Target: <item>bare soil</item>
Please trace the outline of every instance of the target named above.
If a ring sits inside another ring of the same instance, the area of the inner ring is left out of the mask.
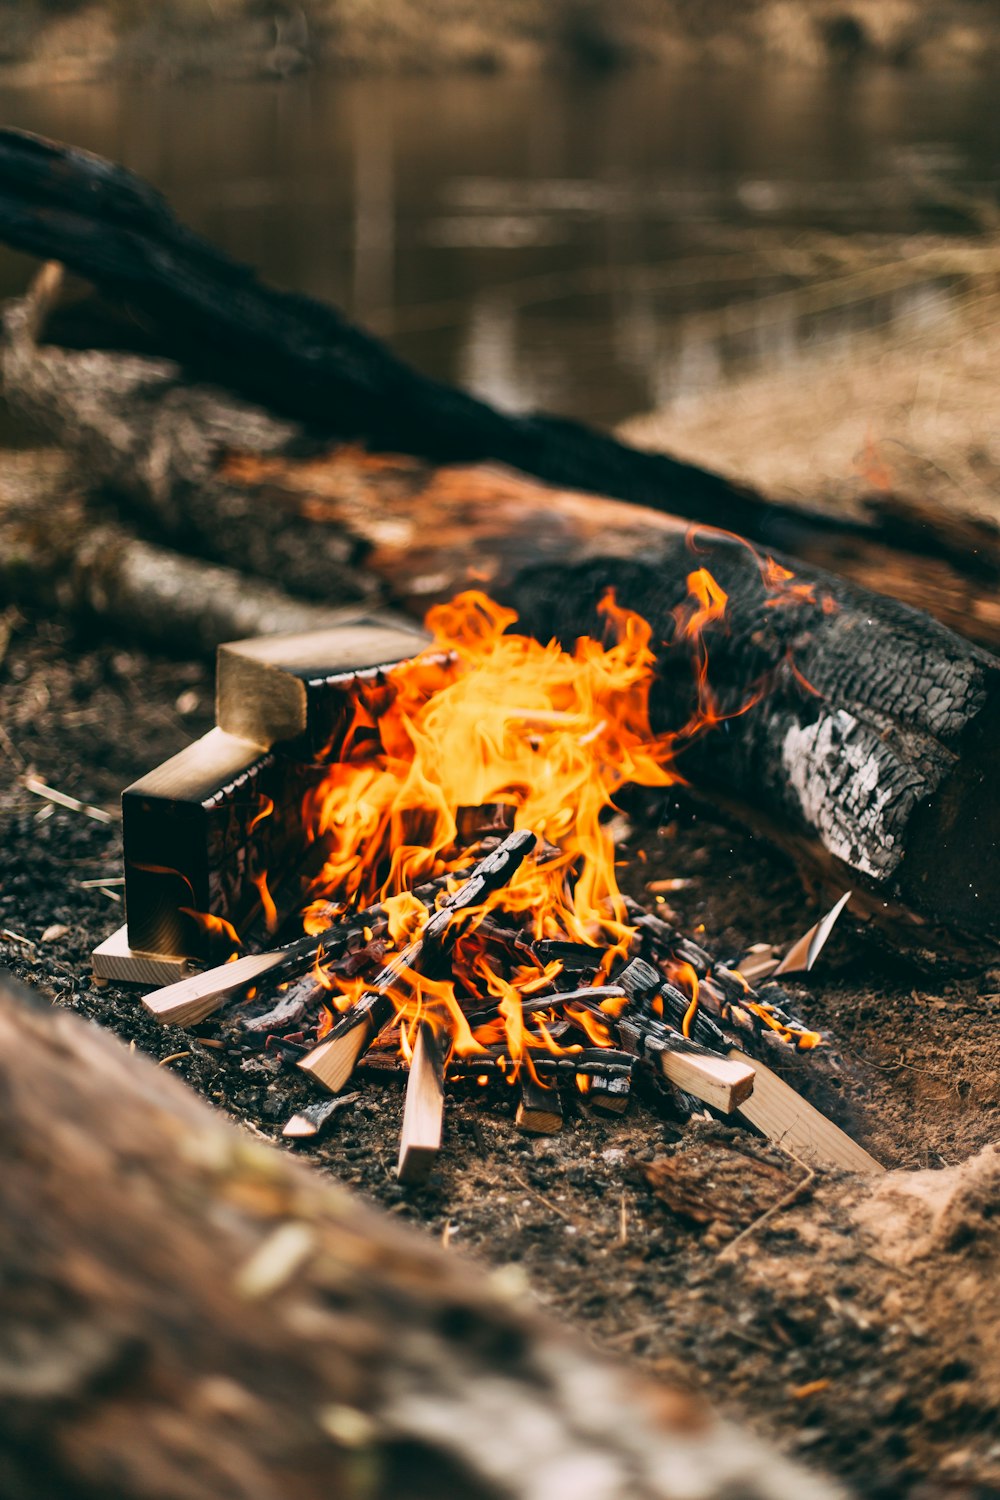
[[[921,1169],[868,1182],[808,1170],[743,1129],[705,1119],[684,1125],[640,1098],[621,1119],[599,1116],[581,1098],[558,1137],[527,1138],[514,1129],[511,1091],[452,1089],[442,1159],[426,1187],[404,1190],[393,1177],[403,1089],[394,1078],[361,1082],[360,1096],[303,1155],[365,1195],[463,1252],[521,1279],[555,1314],[624,1359],[709,1394],[715,1404],[871,1497],[1000,1496],[1000,1294],[1000,1158],[994,1149],[958,1166],[999,1139],[1000,970],[919,972],[863,942],[848,923],[797,998],[807,1019],[834,1032],[843,1063],[817,1067],[813,1092],[887,1167]],[[119,886],[92,883],[120,876],[120,827],[45,802],[19,785],[28,768],[50,785],[114,812],[121,787],[211,726],[212,689],[208,665],[171,661],[11,610],[0,618],[0,961],[58,1003],[79,1011],[152,1054],[253,1130],[275,1140],[293,1110],[317,1096],[300,1073],[271,1054],[244,1055],[218,1019],[189,1034],[147,1020],[134,989],[91,985],[88,952],[122,921]],[[668,898],[688,930],[721,952],[798,935],[817,915],[790,865],[745,832],[676,800],[626,841],[624,883],[647,902],[646,882],[670,874],[691,883]]]

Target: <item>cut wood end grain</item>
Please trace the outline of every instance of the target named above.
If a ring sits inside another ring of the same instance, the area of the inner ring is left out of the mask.
[[[744,1057],[731,1054],[728,1058],[700,1052],[673,1050],[665,1047],[657,1052],[663,1075],[675,1086],[726,1114],[731,1113],[750,1097],[754,1089],[756,1064]]]
[[[350,1078],[359,1059],[373,1038],[371,1025],[364,1019],[357,1025],[343,1034],[321,1043],[298,1062],[298,1067],[322,1084],[333,1093],[337,1093]]]

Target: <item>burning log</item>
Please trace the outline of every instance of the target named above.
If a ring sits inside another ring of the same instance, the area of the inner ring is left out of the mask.
[[[430,1172],[440,1148],[443,1126],[444,1104],[444,1063],[440,1043],[431,1022],[421,1021],[418,1026],[408,1075],[397,1170],[398,1180],[408,1185],[422,1182]]]
[[[722,1500],[737,1487],[748,1500],[834,1500],[835,1491],[736,1428],[721,1425],[692,1397],[622,1375],[468,1265],[238,1129],[150,1061],[71,1014],[0,979],[1,1174],[0,1312],[8,1339],[0,1430],[7,1492],[32,1499],[84,1500],[112,1493],[121,1500],[256,1500],[265,1495],[380,1500],[406,1493],[461,1493],[466,1500],[536,1497],[540,1475],[571,1472],[577,1500],[680,1500],[694,1471],[702,1500]],[[581,1427],[581,1379],[601,1425]],[[544,1420],[544,1462],[540,1470],[536,1435]],[[482,1434],[500,1426],[503,1443],[485,1443]]]

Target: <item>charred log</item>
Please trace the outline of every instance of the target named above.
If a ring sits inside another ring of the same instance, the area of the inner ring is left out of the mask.
[[[546,414],[509,416],[453,387],[429,380],[400,361],[389,349],[325,304],[274,289],[175,220],[166,202],[144,181],[103,159],[12,130],[0,131],[0,237],[24,251],[60,260],[105,292],[109,309],[143,352],[173,357],[159,363],[160,407],[175,425],[185,421],[187,383],[211,380],[264,406],[271,415],[235,436],[224,425],[203,432],[196,417],[190,424],[195,456],[207,440],[270,452],[309,440],[357,440],[373,451],[410,453],[438,463],[502,462],[551,484],[611,496],[738,532],[938,613],[951,627],[993,646],[1000,646],[1000,615],[994,599],[1000,579],[1000,533],[987,524],[926,514],[913,501],[873,502],[864,518],[849,518],[812,507],[775,504],[711,471],[628,445],[579,424]],[[350,558],[327,537],[324,561],[306,551],[285,560],[325,599],[332,581],[343,599],[356,596]],[[130,359],[91,356],[103,385],[126,400],[128,387],[143,401]],[[272,556],[286,550],[280,532],[258,520],[254,570],[267,577]],[[213,536],[214,557],[239,564],[224,526]]]
[[[711,1416],[687,1395],[629,1380],[501,1293],[487,1278],[228,1124],[179,1084],[105,1035],[0,978],[0,1087],[3,1091],[0,1286],[5,1348],[0,1371],[0,1468],[10,1500],[90,1500],[97,1494],[128,1500],[247,1500],[461,1495],[469,1500],[527,1500],[569,1484],[580,1500],[744,1496],[749,1500],[833,1500],[836,1491]]]

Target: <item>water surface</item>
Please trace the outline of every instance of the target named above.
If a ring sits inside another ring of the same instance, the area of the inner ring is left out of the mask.
[[[308,76],[279,83],[98,84],[42,90],[0,90],[0,119],[118,158],[157,184],[189,222],[278,283],[329,299],[388,338],[400,353],[430,373],[466,384],[509,408],[543,406],[603,423],[700,391],[753,364],[801,358],[804,349],[876,323],[937,317],[948,298],[947,283],[920,283],[818,306],[795,290],[813,278],[796,245],[812,246],[817,235],[902,234],[925,227],[950,227],[925,179],[937,177],[970,193],[996,192],[1000,134],[995,79],[970,74],[935,76],[880,71],[791,73],[763,69],[624,73],[605,78],[518,76],[391,79]],[[0,295],[23,286],[30,266],[26,259],[0,250]]]

